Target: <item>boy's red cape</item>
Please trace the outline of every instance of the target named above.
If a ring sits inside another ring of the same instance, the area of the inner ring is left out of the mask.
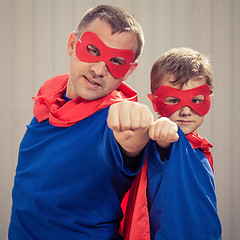
[[[123,200],[121,205],[124,215],[124,217],[121,223],[119,232],[123,235],[124,240],[150,240],[150,231],[149,218],[147,198],[147,192],[146,194],[147,186],[147,177],[148,161],[148,157],[147,157],[142,169],[137,175],[129,191],[125,196]],[[192,134],[185,135],[189,141],[194,149],[198,148],[204,153],[208,160],[210,164],[213,171],[213,159],[209,149],[211,147],[213,147],[206,139],[202,138],[197,134],[190,133]]]

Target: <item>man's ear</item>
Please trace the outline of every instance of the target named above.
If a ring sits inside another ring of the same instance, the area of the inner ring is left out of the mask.
[[[135,61],[135,63],[134,61],[128,71],[123,78],[123,81],[125,81],[133,72],[137,67],[138,65],[138,61]]]
[[[78,41],[77,34],[74,32],[72,32],[69,37],[68,44],[68,55],[71,56],[73,54],[76,42]]]
[[[149,93],[150,94],[147,94],[148,97],[152,103],[152,104],[154,111],[158,113],[158,111],[156,105],[156,100],[154,95]]]

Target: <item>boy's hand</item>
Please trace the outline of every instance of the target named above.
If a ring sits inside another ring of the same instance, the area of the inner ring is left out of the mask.
[[[150,109],[145,105],[136,102],[124,101],[123,102],[117,103],[110,106],[107,121],[108,125],[113,131],[115,138],[121,146],[126,154],[129,156],[136,156],[145,146],[149,140],[149,136],[148,132],[149,128],[153,121],[153,115]]]
[[[160,147],[165,148],[169,147],[172,142],[178,141],[179,137],[178,132],[177,134],[178,128],[177,124],[173,122],[169,119],[165,117],[162,117],[158,119],[150,126],[149,131],[149,135],[152,140],[155,140]]]

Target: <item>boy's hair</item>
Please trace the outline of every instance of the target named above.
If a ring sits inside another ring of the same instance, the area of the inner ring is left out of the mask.
[[[199,53],[199,52],[189,48],[175,48],[170,50],[163,54],[157,59],[152,67],[151,74],[151,91],[153,95],[160,85],[162,78],[167,74],[173,75],[177,78],[171,83],[176,84],[181,84],[182,87],[190,78],[205,78],[207,83],[210,88],[212,94],[213,90],[213,74],[211,66],[209,62],[208,58]]]
[[[143,49],[144,41],[144,37],[142,29],[140,24],[130,13],[123,9],[115,6],[105,5],[100,5],[95,7],[88,10],[84,15],[78,26],[77,31],[78,36],[80,37],[83,32],[85,27],[97,18],[107,21],[111,26],[112,28],[112,34],[119,32],[131,32],[135,34],[138,44],[137,50],[136,50],[134,58],[134,61],[138,58],[141,53]]]

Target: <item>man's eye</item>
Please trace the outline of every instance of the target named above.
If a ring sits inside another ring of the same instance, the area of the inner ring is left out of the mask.
[[[192,102],[198,104],[202,102],[204,100],[200,99],[192,99]]]
[[[179,98],[173,97],[166,97],[164,100],[165,103],[171,105],[178,104],[181,100]]]
[[[87,50],[91,55],[96,56],[101,56],[101,54],[100,50],[96,47],[90,44],[87,46]]]
[[[204,101],[205,97],[202,95],[199,95],[195,96],[193,99],[192,97],[192,102],[198,104],[202,103]]]
[[[110,60],[113,64],[118,65],[123,65],[125,63],[125,59],[120,57],[115,57]]]

